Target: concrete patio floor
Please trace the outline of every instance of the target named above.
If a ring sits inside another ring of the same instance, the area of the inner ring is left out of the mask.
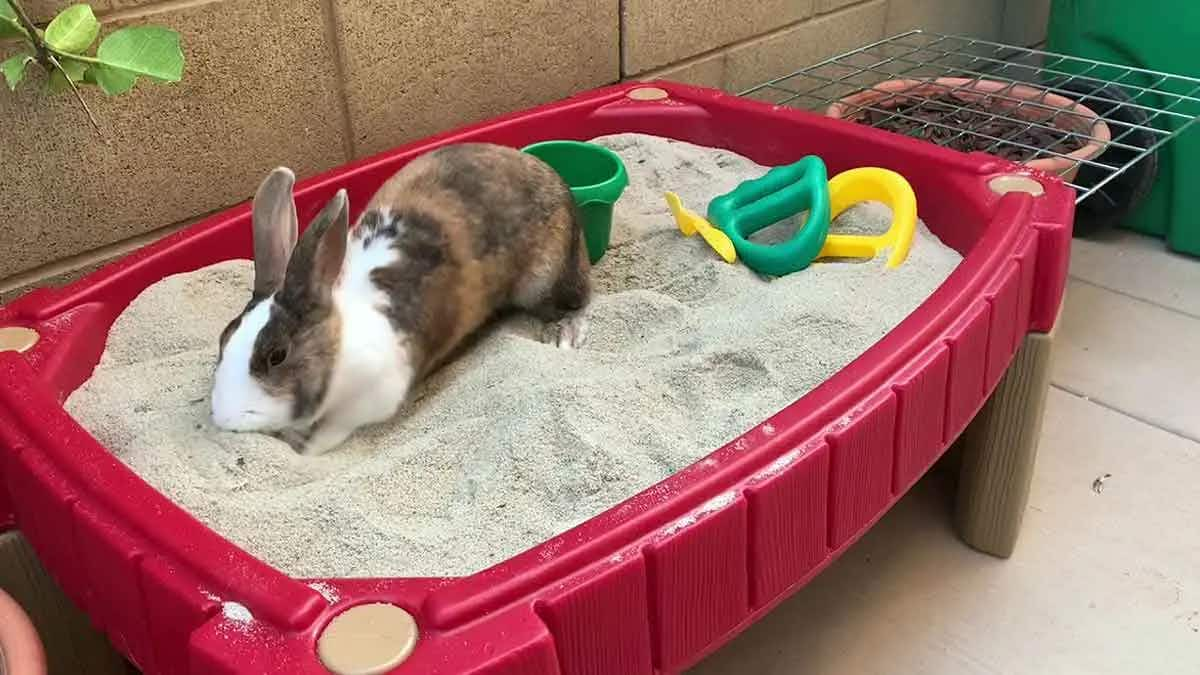
[[[947,467],[936,467],[861,540],[812,583],[690,672],[694,675],[852,674],[857,675],[1191,674],[1200,668],[1200,261],[1165,252],[1162,241],[1116,231],[1100,241],[1075,241],[1067,298],[1059,330],[1037,470],[1021,540],[1012,559],[1001,561],[972,551],[956,539],[950,520],[954,478]]]

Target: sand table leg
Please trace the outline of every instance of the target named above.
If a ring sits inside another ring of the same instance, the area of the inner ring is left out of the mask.
[[[1032,333],[1027,336],[991,397],[961,437],[962,460],[956,509],[957,529],[962,540],[975,549],[999,557],[1008,558],[1014,549],[1027,503],[1035,464],[1046,395],[1048,389],[1053,332],[1048,334]]]
[[[85,673],[97,675],[128,675],[131,671],[124,660],[114,649],[106,638],[92,626],[88,617],[71,602],[43,567],[30,544],[19,531],[0,532],[0,588],[4,588],[24,609],[37,629],[45,650],[48,673]]]

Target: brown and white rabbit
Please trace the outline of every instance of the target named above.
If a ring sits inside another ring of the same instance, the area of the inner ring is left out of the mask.
[[[515,306],[549,321],[559,321],[558,346],[579,347],[585,334],[582,313],[590,298],[589,263],[572,195],[556,172],[536,157],[507,147],[474,143],[445,146],[414,159],[378,189],[352,231],[348,222],[348,199],[343,189],[330,200],[297,243],[298,222],[292,193],[294,174],[286,168],[275,169],[260,186],[253,200],[254,284],[251,301],[222,333],[212,393],[212,421],[225,430],[274,433],[302,454],[320,454],[337,446],[359,427],[386,420],[396,414],[413,385],[445,361],[462,342],[498,312]]]

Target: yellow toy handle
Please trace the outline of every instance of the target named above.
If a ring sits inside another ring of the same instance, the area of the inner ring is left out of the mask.
[[[831,221],[853,204],[863,201],[878,201],[888,205],[893,213],[892,223],[885,233],[873,236],[828,234],[818,257],[836,257],[873,258],[882,250],[891,248],[885,267],[896,268],[906,260],[914,234],[917,215],[916,196],[909,183],[898,173],[883,168],[864,167],[846,170],[829,180]]]
[[[681,232],[686,236],[690,237],[698,232],[714,251],[728,263],[736,262],[736,253],[733,243],[725,233],[711,225],[706,219],[683,206],[682,202],[674,192],[665,192],[665,198]]]

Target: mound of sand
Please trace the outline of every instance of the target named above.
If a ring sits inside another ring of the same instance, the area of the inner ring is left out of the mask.
[[[91,379],[70,396],[66,408],[136,473],[213,529],[286,573],[299,577],[464,575],[480,570],[562,532],[679,470],[811,390],[872,345],[921,303],[962,260],[921,225],[905,265],[885,271],[882,261],[817,263],[804,272],[767,282],[742,265],[725,265],[698,239],[679,235],[661,194],[675,190],[687,205],[701,212],[710,198],[765,170],[732,153],[639,134],[599,139],[624,157],[631,184],[616,209],[612,248],[593,272],[598,293],[590,310],[590,344],[573,353],[539,342],[540,326],[520,315],[490,329],[477,345],[421,387],[410,410],[392,422],[358,432],[343,447],[323,457],[298,457],[285,444],[265,436],[219,432],[210,424],[208,396],[218,333],[249,297],[251,264],[239,260],[165,279],[146,290],[114,324],[103,356]],[[865,203],[839,218],[838,230],[878,231],[891,217],[883,205]]]

